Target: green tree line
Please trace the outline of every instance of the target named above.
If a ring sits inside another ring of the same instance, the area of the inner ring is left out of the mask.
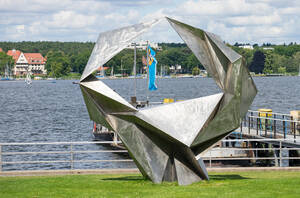
[[[6,52],[12,49],[16,49],[25,52],[38,52],[47,58],[46,68],[49,76],[53,76],[58,77],[67,75],[71,72],[82,73],[90,55],[94,45],[94,42],[51,42],[49,41],[33,42],[22,41],[24,42],[0,42],[0,47]],[[264,44],[261,46],[253,45],[254,49],[246,49],[238,47],[242,45],[237,43],[234,46],[227,45],[243,56],[250,71],[257,73],[297,73],[299,68],[300,58],[300,45],[293,43],[286,45],[280,45]],[[169,68],[170,66],[181,65],[182,69],[181,70],[182,73],[192,73],[194,67],[203,69],[202,65],[185,44],[181,43],[161,43],[159,44],[163,49],[160,51],[156,51],[156,57],[158,61],[157,70],[159,73],[162,69],[165,74],[170,74]],[[105,72],[110,73],[112,68],[114,68],[114,73],[130,75],[132,74],[134,54],[133,49],[125,49],[114,57],[103,66],[109,67],[109,69]],[[4,53],[0,53],[0,73],[3,73],[6,64],[13,65],[13,60]],[[142,57],[146,56],[146,52],[142,50],[137,50],[137,73],[143,73]],[[266,47],[270,49],[263,49]]]
[[[269,43],[261,46],[253,45],[254,49],[253,50],[249,49],[239,48],[240,44],[236,44],[233,46],[231,46],[234,50],[240,54],[245,58],[247,66],[249,70],[257,74],[259,73],[263,74],[282,73],[298,73],[300,64],[300,45],[295,43],[291,43],[288,45],[273,45]]]

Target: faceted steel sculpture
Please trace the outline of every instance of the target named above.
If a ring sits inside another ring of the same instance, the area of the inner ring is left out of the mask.
[[[160,20],[155,20],[148,23],[143,23],[111,31],[100,34],[80,81],[80,86],[91,120],[117,132],[142,174],[150,179],[155,183],[160,183],[164,181],[178,181],[179,185],[187,185],[202,179],[208,180],[208,175],[202,159],[196,160],[195,156],[206,150],[238,127],[242,117],[244,117],[257,92],[255,85],[245,65],[243,58],[226,45],[219,37],[213,34],[169,18],[168,21],[206,69],[224,93],[143,109],[137,109],[102,82],[95,78],[92,74],[98,67],[104,64],[123,49],[135,38],[156,24]]]

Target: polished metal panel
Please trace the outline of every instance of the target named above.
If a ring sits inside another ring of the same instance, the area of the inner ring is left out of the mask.
[[[145,109],[140,110],[136,115],[139,118],[159,129],[168,135],[176,139],[181,141],[184,145],[190,146],[202,127],[218,105],[223,96],[223,93],[213,95],[194,99],[183,101]],[[184,119],[182,112],[184,112]]]
[[[81,77],[80,81],[84,80],[98,68],[102,66],[114,56],[123,50],[133,40],[140,35],[145,32],[154,25],[158,23],[162,19],[156,19],[149,22],[146,22],[114,30],[101,33],[98,38],[88,62]]]
[[[178,181],[179,185],[187,185],[202,179],[209,179],[204,163],[201,159],[196,160],[195,156],[209,148],[239,126],[242,117],[244,117],[256,94],[257,90],[242,57],[230,48],[216,35],[172,19],[167,18],[167,20],[211,75],[223,92],[218,94],[144,109],[137,109],[102,82],[92,77],[92,72],[122,50],[133,39],[153,26],[158,20],[147,23],[143,23],[107,32],[101,33],[81,78],[80,87],[91,119],[117,132],[142,174],[156,183],[160,183],[164,181]]]

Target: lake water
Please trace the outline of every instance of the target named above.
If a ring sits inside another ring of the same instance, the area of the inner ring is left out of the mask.
[[[72,84],[72,81],[64,80],[57,80],[55,84],[50,81],[35,81],[29,86],[22,81],[0,82],[0,142],[26,142],[49,141],[88,141],[94,139],[91,133],[92,127],[92,123],[89,118],[82,96],[80,89],[78,84]],[[300,109],[300,77],[258,77],[254,79],[259,91],[250,109],[256,110],[259,108],[272,108],[273,112],[288,113],[292,110]],[[148,95],[151,101],[162,101],[164,98],[187,99],[214,94],[220,92],[212,78],[181,78],[173,79],[157,79],[158,91],[150,92],[145,91],[146,83],[146,79],[137,79],[137,98],[143,101]],[[129,100],[134,93],[134,79],[118,79],[116,80],[104,80],[104,82],[125,98]]]
[[[92,141],[92,123],[89,118],[82,96],[80,89],[78,84],[72,84],[72,81],[64,80],[57,80],[55,84],[50,81],[33,81],[32,85],[28,85],[23,81],[4,81],[0,82],[0,143],[9,142],[46,142],[69,141]],[[292,110],[300,110],[300,77],[258,77],[254,79],[259,91],[251,108],[256,111],[259,108],[272,108],[273,112],[288,113]],[[178,100],[184,100],[214,94],[220,92],[213,79],[209,78],[170,78],[170,79],[157,79],[158,90],[153,92],[146,92],[146,79],[137,79],[137,94],[138,100],[143,100],[149,97],[151,101],[161,101],[165,98],[174,98]],[[122,96],[128,100],[134,93],[134,79],[103,80],[103,81]]]

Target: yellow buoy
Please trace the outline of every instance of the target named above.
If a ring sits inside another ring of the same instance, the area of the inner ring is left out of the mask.
[[[164,98],[163,104],[164,102],[164,104],[169,103],[173,103],[174,101],[174,99],[170,98]]]

